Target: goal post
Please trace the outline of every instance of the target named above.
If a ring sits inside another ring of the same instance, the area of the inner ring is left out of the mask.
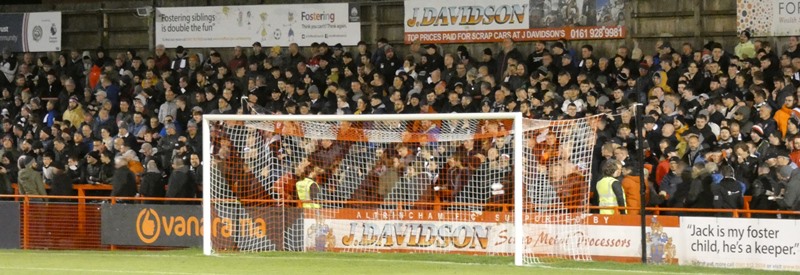
[[[523,202],[523,192],[514,192],[514,263],[515,265],[520,266],[524,264],[524,258],[525,252],[524,243],[525,237],[524,230],[518,230],[523,228]],[[513,171],[514,175],[514,190],[523,190],[523,169],[519,169],[523,166],[523,156],[521,148],[523,147],[523,121],[521,113],[514,113],[515,115],[513,123],[514,137],[514,167]]]
[[[275,251],[400,252],[513,255],[515,265],[537,263],[549,258],[589,260],[588,251],[580,245],[579,234],[569,234],[583,229],[587,213],[592,151],[595,139],[591,118],[563,121],[525,120],[520,113],[464,113],[458,114],[326,115],[203,115],[203,254]]]

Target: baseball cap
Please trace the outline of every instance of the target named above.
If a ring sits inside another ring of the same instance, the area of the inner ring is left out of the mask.
[[[105,97],[107,97],[107,93],[106,92],[102,90],[98,90],[95,94],[95,96],[99,96],[101,95]]]

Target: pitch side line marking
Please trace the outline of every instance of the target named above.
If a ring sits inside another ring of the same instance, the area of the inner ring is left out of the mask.
[[[697,274],[701,275],[720,274],[725,273],[703,273],[681,272],[650,271],[642,270],[625,270],[613,269],[591,268],[563,267],[557,267],[545,265],[532,265],[528,267],[557,270],[591,271],[606,272],[613,272],[643,274]],[[53,252],[40,253],[34,252],[29,254],[50,255],[79,256],[91,255],[94,256],[119,257],[133,257],[178,258],[193,258],[206,257],[199,254],[195,255],[140,254],[92,253],[75,253]],[[353,258],[346,261],[371,262],[394,262],[413,263],[436,264],[463,265],[485,265],[490,266],[495,264],[465,263],[441,261],[405,260],[399,259],[395,260],[391,259],[367,259]],[[213,257],[236,259],[259,259],[266,260],[270,259],[285,260],[319,260],[319,257],[296,256],[223,256],[217,255]],[[171,273],[142,271],[133,273],[146,274],[203,274],[201,273],[181,273],[175,272]],[[29,269],[24,267],[17,268],[0,266],[0,269]],[[61,271],[83,271],[94,272],[96,271],[79,269],[69,270],[65,269]],[[21,254],[10,252],[0,252],[0,255],[5,254]],[[112,271],[110,272],[125,273],[121,271]],[[95,272],[105,272],[105,270],[98,270]],[[58,271],[58,268],[53,268],[53,271]]]
[[[29,267],[5,266],[0,266],[0,269],[11,270],[43,271],[70,272],[80,272],[103,273],[113,273],[136,274],[160,274],[183,275],[205,274],[210,275],[214,273],[180,272],[158,271],[146,271],[124,270],[100,269],[67,268],[51,268]]]

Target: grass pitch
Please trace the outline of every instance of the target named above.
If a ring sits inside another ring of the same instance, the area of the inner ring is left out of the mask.
[[[484,275],[549,274],[790,274],[786,272],[773,272],[743,269],[723,269],[677,266],[645,266],[637,264],[598,262],[560,262],[537,266],[515,267],[511,257],[470,256],[433,254],[376,254],[275,252],[271,253],[205,256],[197,249],[166,251],[42,251],[0,250],[0,274],[165,274],[169,275],[198,274],[380,274],[476,274]]]

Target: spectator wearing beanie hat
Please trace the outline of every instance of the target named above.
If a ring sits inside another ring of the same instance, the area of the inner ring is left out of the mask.
[[[769,146],[769,144],[765,137],[764,131],[762,127],[758,125],[754,125],[750,131],[750,135],[751,139],[756,146],[757,155],[762,156],[766,153],[766,150]]]

